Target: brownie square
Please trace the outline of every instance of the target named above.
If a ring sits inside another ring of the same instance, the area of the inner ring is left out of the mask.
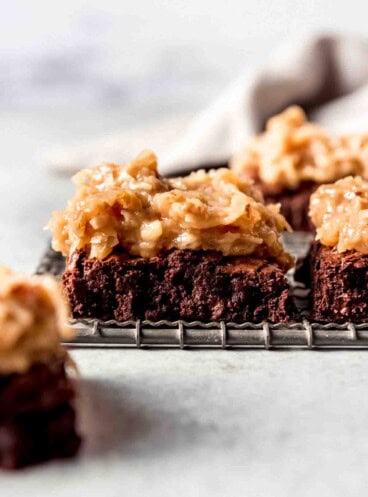
[[[314,242],[309,255],[309,275],[311,287],[311,318],[316,321],[341,323],[348,321],[359,323],[368,321],[368,255],[362,254],[356,251],[348,251],[340,254],[335,248],[323,246],[318,242]]]
[[[74,456],[79,448],[81,441],[80,437],[76,430],[76,416],[74,408],[74,400],[75,394],[72,382],[67,378],[63,362],[50,365],[38,364],[31,367],[27,372],[4,375],[0,375],[0,467],[7,469],[15,469],[56,458],[64,458]]]
[[[161,320],[198,320],[205,322],[222,320],[236,322],[269,320],[271,322],[284,322],[290,320],[293,314],[293,306],[289,294],[288,283],[283,271],[276,263],[252,257],[227,257],[217,252],[182,250],[175,249],[149,259],[130,256],[124,252],[117,250],[103,261],[93,258],[88,258],[85,253],[74,254],[68,261],[62,280],[65,293],[70,302],[73,318],[96,318],[104,320],[114,319],[120,321],[140,319],[156,321]]]

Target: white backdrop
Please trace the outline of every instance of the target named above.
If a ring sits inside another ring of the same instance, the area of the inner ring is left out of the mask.
[[[105,108],[123,107],[125,112],[133,114],[138,121],[148,116],[155,117],[200,109],[246,66],[255,64],[266,56],[272,47],[287,39],[314,31],[342,31],[354,34],[366,34],[367,3],[363,0],[340,2],[329,0],[232,0],[225,2],[210,0],[114,0],[99,1],[67,0],[60,2],[16,0],[12,2],[2,2],[0,21],[0,109],[50,108],[72,106],[82,109],[94,107]]]

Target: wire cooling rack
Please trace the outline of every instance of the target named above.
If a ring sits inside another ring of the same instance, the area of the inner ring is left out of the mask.
[[[70,321],[76,332],[76,340],[67,344],[76,347],[140,347],[209,348],[218,348],[229,349],[233,348],[268,349],[303,348],[311,350],[328,348],[341,349],[368,348],[368,323],[354,324],[349,322],[342,324],[331,323],[321,324],[308,320],[308,290],[297,284],[291,272],[289,276],[291,292],[301,317],[299,321],[288,324],[279,323],[273,324],[267,322],[259,323],[234,323],[216,322],[204,323],[197,321],[190,322],[182,321],[134,321],[118,322],[113,320],[103,321],[92,319],[80,319]],[[42,257],[36,270],[36,274],[48,273],[58,277],[63,273],[65,261],[63,257],[49,248]],[[293,233],[286,236],[284,241],[288,249],[298,258],[304,257],[308,249],[310,238],[308,234]]]
[[[76,320],[72,322],[77,331],[77,340],[70,344],[75,346],[122,347],[155,347],[153,346],[187,348],[200,347],[241,348],[262,348],[266,349],[289,348],[305,348],[309,349],[328,348],[361,348],[368,347],[368,324],[354,325],[350,323],[339,325],[333,324],[321,325],[305,320],[287,325],[263,323],[258,324],[248,323],[241,324],[220,322],[203,323],[196,321],[192,322],[178,321],[171,322],[167,321],[152,322],[148,321],[131,321],[125,322],[89,320]]]

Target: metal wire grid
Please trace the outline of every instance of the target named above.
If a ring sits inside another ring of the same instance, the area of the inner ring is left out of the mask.
[[[339,324],[334,323],[322,324],[308,321],[308,290],[297,285],[291,276],[291,290],[296,304],[300,312],[301,320],[290,324],[250,323],[212,322],[208,323],[179,321],[129,321],[123,322],[88,319],[71,320],[71,324],[76,330],[76,340],[67,344],[76,347],[151,347],[196,348],[211,347],[227,349],[236,348],[264,349],[301,348],[310,350],[328,348],[368,348],[368,323],[358,324],[349,323]],[[59,278],[64,268],[64,258],[49,248],[42,258],[36,270],[36,274],[51,273]],[[286,242],[291,250],[298,256],[304,255],[306,250],[305,237],[288,238]]]
[[[302,321],[288,325],[264,323],[257,324],[247,323],[242,324],[219,322],[202,323],[198,321],[191,322],[179,321],[170,322],[166,321],[153,322],[147,321],[129,321],[125,322],[90,320],[73,320],[72,323],[77,331],[77,340],[69,345],[83,347],[157,347],[196,348],[213,347],[226,349],[231,348],[271,349],[290,348],[320,349],[325,348],[368,348],[368,324],[362,324],[356,325],[349,323],[339,325],[331,323],[323,325],[316,323],[310,323],[306,318]]]

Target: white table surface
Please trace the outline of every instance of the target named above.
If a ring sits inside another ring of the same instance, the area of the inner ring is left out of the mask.
[[[82,428],[85,433],[85,445],[80,458],[72,462],[54,463],[14,474],[0,474],[0,497],[122,496],[236,496],[361,496],[368,487],[368,399],[366,392],[368,355],[365,351],[325,352],[293,351],[238,351],[114,350],[80,350],[72,352],[82,375]],[[85,116],[83,120],[56,112],[52,114],[0,114],[1,143],[0,222],[0,260],[16,268],[31,272],[46,243],[47,235],[42,229],[48,218],[50,210],[62,206],[72,189],[65,180],[45,173],[39,166],[34,153],[44,146],[63,144],[75,133],[92,135],[97,130],[94,115]],[[99,116],[99,127],[113,127],[119,113]]]

